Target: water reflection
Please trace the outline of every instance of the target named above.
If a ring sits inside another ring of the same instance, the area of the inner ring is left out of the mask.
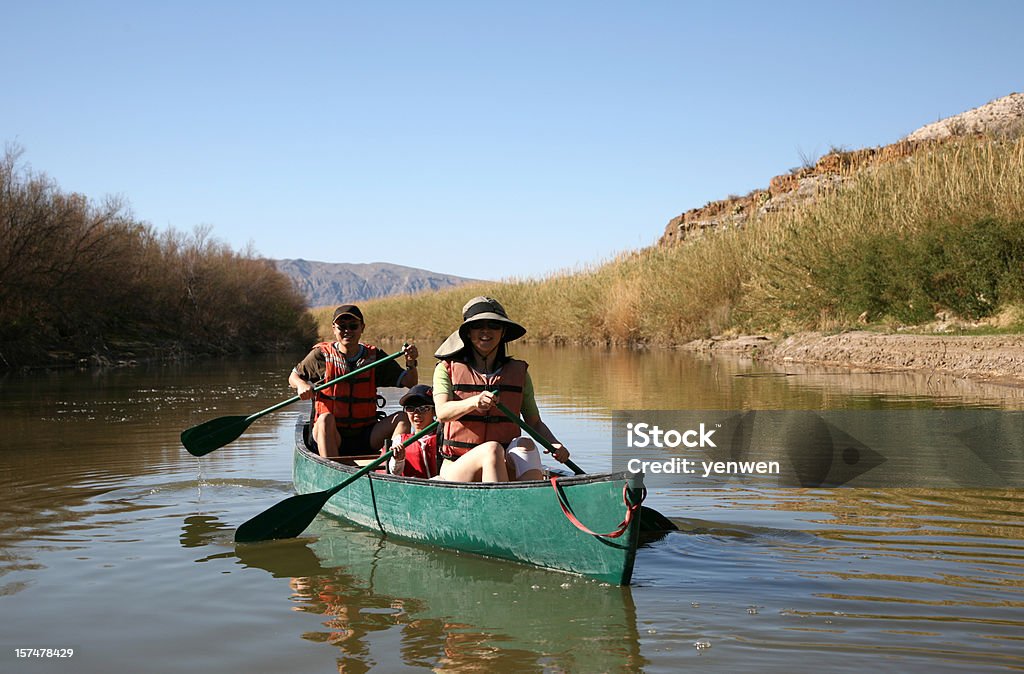
[[[241,565],[263,569],[276,578],[288,577],[295,610],[322,615],[324,630],[302,634],[301,638],[338,647],[338,671],[365,672],[380,663],[371,646],[382,634],[397,629],[399,636],[388,641],[403,664],[457,670],[518,671],[639,671],[646,663],[639,650],[636,611],[630,590],[558,573],[397,542],[338,523],[321,521],[314,525],[314,543],[306,539],[237,546],[234,551],[212,555],[205,560],[235,556]],[[214,518],[189,518],[183,526],[182,545],[190,548],[213,536],[224,526]],[[572,642],[586,644],[586,648],[565,648],[567,632]]]
[[[858,371],[793,364],[770,364],[739,357],[718,357],[666,350],[635,351],[607,348],[557,347],[524,344],[515,346],[515,355],[528,361],[539,392],[561,407],[585,413],[589,410],[642,409],[865,409],[917,406],[994,407],[1024,410],[1024,388],[919,372]]]

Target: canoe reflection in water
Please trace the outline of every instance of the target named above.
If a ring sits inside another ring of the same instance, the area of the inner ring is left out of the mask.
[[[646,664],[640,653],[635,608],[629,587],[617,587],[538,568],[515,565],[387,539],[347,524],[327,520],[314,523],[315,542],[296,541],[236,546],[235,553],[243,566],[263,568],[276,577],[290,577],[294,610],[324,615],[324,631],[301,635],[307,640],[335,645],[343,652],[338,661],[339,671],[362,671],[378,665],[389,648],[396,664],[449,669],[603,671],[638,671]]]

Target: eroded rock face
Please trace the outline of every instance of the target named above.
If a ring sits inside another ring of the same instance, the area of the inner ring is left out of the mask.
[[[922,127],[909,135],[906,140],[913,142],[928,140],[941,140],[956,136],[981,133],[1015,133],[1020,131],[1024,114],[1024,93],[1014,93],[982,106]]]
[[[723,227],[741,226],[751,214],[778,211],[814,198],[821,193],[834,189],[864,168],[904,159],[925,148],[958,136],[984,133],[1017,135],[1024,131],[1024,94],[1014,93],[967,112],[924,126],[898,142],[878,148],[868,148],[849,151],[834,151],[820,158],[813,167],[806,167],[772,178],[767,189],[756,190],[744,196],[724,199],[685,212],[671,219],[658,242],[658,246],[670,246],[695,239],[708,231]]]

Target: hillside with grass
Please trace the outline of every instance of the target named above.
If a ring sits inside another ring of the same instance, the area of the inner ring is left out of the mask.
[[[479,293],[499,297],[513,317],[528,326],[530,340],[595,344],[676,346],[711,336],[768,333],[775,335],[804,331],[837,331],[868,326],[881,332],[928,324],[939,318],[947,325],[974,326],[1001,332],[1020,332],[1024,297],[1024,139],[1019,122],[991,130],[952,125],[957,132],[938,138],[903,141],[904,152],[868,151],[822,160],[837,165],[840,179],[818,180],[815,188],[777,208],[747,208],[725,226],[701,227],[702,235],[621,254],[617,259],[590,269],[538,279],[466,285],[455,290],[366,302],[370,335],[417,339],[431,345],[457,326],[463,301]],[[797,191],[806,175],[793,178]]]

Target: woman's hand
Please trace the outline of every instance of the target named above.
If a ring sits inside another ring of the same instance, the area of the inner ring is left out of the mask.
[[[479,411],[484,412],[494,408],[498,400],[498,396],[494,393],[490,391],[482,391],[476,398],[476,409]]]
[[[552,443],[553,452],[545,449],[545,452],[551,454],[555,459],[561,463],[564,463],[570,456],[569,450],[559,443]]]

